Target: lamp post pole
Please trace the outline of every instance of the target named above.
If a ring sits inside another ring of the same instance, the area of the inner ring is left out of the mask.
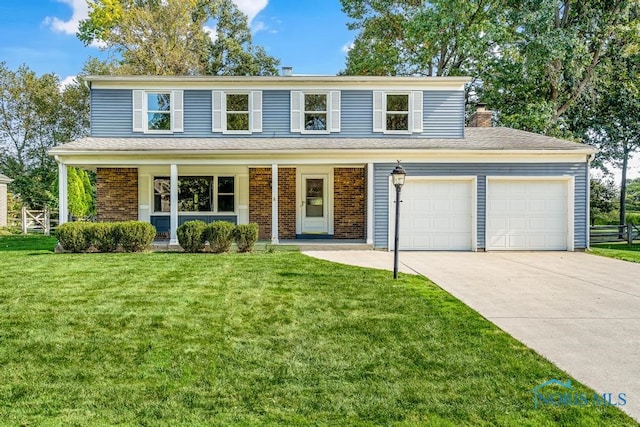
[[[394,267],[393,276],[395,281],[398,276],[398,266],[399,244],[400,203],[401,203],[400,197],[401,193],[401,189],[404,184],[406,176],[406,171],[401,167],[399,159],[398,162],[391,174],[392,182],[395,187],[396,191],[395,225],[394,248]]]
[[[395,224],[394,257],[394,269],[393,276],[396,280],[398,276],[399,248],[399,226],[400,222],[399,218],[400,212],[400,202],[401,186],[396,185],[396,195]]]

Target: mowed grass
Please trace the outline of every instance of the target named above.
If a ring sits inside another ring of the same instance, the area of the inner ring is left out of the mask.
[[[39,237],[0,237],[0,423],[6,425],[367,425],[638,425],[615,407],[534,407],[532,388],[550,379],[566,380],[570,377],[428,281],[416,276],[402,275],[394,282],[388,272],[337,265],[292,252],[220,255],[167,253],[121,254],[52,254],[54,239]],[[577,392],[591,392],[572,379]]]
[[[640,262],[640,243],[633,243],[631,246],[624,242],[619,242],[615,243],[606,243],[592,244],[590,251],[597,255],[633,262]]]

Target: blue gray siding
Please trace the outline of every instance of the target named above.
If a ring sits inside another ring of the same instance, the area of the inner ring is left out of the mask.
[[[132,91],[116,89],[92,89],[91,106],[92,137],[162,137],[167,135],[136,133],[132,132]],[[422,134],[394,135],[394,138],[462,138],[464,130],[464,93],[460,91],[424,91],[424,130]],[[314,134],[313,138],[334,137],[362,138],[383,138],[387,135],[372,132],[373,115],[372,110],[373,95],[371,90],[342,90],[341,95],[341,132],[329,134]],[[172,137],[222,137],[226,138],[245,137],[247,135],[226,135],[211,132],[211,90],[184,90],[184,132],[173,134]],[[264,90],[263,95],[263,133],[253,133],[252,137],[301,137],[301,133],[290,133],[290,90]]]
[[[575,180],[574,209],[574,244],[576,249],[586,248],[587,239],[587,163],[530,164],[526,163],[502,164],[489,163],[485,164],[420,164],[402,163],[409,176],[477,176],[477,240],[478,248],[485,248],[486,192],[486,176],[573,176]],[[374,247],[379,248],[387,248],[388,244],[389,176],[395,165],[391,163],[374,165]]]

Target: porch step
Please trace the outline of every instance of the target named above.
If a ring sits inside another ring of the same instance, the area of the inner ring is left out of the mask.
[[[278,246],[285,248],[296,248],[301,251],[310,251],[355,250],[372,250],[374,245],[358,240],[319,240],[313,239],[309,240],[303,239],[298,239],[296,240],[281,240]]]
[[[271,247],[277,247],[277,250],[323,251],[346,250],[372,250],[374,245],[358,240],[281,240],[278,245],[273,245],[266,241],[257,241],[254,247],[254,251],[267,251]],[[161,252],[182,252],[182,248],[178,244],[171,245],[168,240],[155,240],[151,246],[151,250]],[[235,243],[230,250],[234,251],[237,249]]]

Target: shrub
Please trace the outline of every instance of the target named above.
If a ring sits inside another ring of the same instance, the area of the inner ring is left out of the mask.
[[[156,235],[156,230],[154,226],[149,223],[137,221],[120,222],[116,224],[120,243],[124,251],[129,252],[138,252],[146,250],[153,241]]]
[[[65,223],[57,227],[56,232],[56,236],[60,244],[64,249],[75,253],[87,251],[90,247],[92,242],[91,235],[92,224],[85,222],[68,222],[70,223]]]
[[[206,227],[205,234],[205,240],[209,240],[210,250],[215,253],[221,253],[229,251],[234,238],[233,233],[236,225],[226,221],[217,221],[212,223],[211,223]]]
[[[258,224],[254,223],[244,224],[237,225],[234,229],[233,235],[238,247],[238,252],[250,252],[258,238]]]
[[[205,240],[205,228],[207,227],[206,223],[200,220],[195,220],[193,221],[187,221],[177,228],[177,235],[180,246],[185,250],[183,251],[193,253],[203,251]]]
[[[120,235],[118,227],[116,223],[95,223],[90,227],[91,235],[91,241],[96,249],[101,252],[116,252],[120,239]]]

